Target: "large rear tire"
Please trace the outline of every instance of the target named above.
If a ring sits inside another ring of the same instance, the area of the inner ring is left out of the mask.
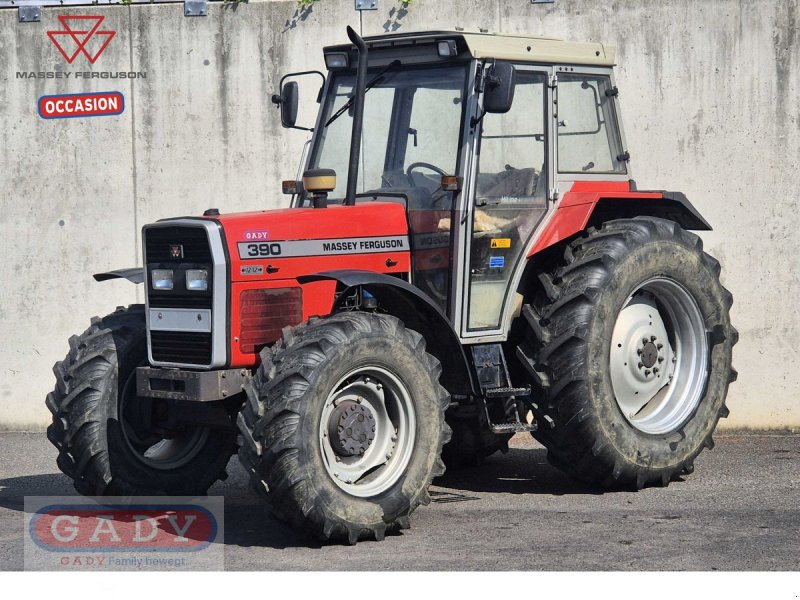
[[[545,446],[551,463],[583,481],[605,487],[641,488],[650,484],[665,485],[682,474],[693,472],[695,458],[705,448],[713,448],[712,434],[720,418],[728,416],[725,400],[729,383],[737,377],[731,366],[732,347],[739,338],[728,317],[733,297],[719,282],[720,264],[703,251],[701,239],[670,221],[644,217],[607,222],[599,229],[593,229],[566,246],[562,263],[540,277],[541,289],[523,310],[524,340],[517,349],[519,371],[529,377],[538,393],[540,429],[534,436]]]
[[[242,463],[278,517],[323,539],[344,540],[352,544],[368,536],[381,541],[387,530],[409,527],[409,516],[419,504],[429,504],[428,488],[432,479],[445,471],[439,454],[451,433],[443,417],[450,398],[438,381],[441,369],[437,360],[425,352],[423,336],[405,328],[399,320],[387,315],[353,312],[339,314],[285,330],[282,340],[261,352],[262,363],[246,388],[248,399],[237,421],[245,441],[238,452]]]
[[[148,495],[204,495],[212,484],[227,477],[226,466],[236,447],[236,432],[188,424],[179,425],[166,434],[151,427],[152,405],[150,400],[136,397],[135,368],[147,362],[144,306],[133,305],[100,319],[95,318],[84,333],[69,339],[70,350],[65,359],[55,364],[56,388],[47,396],[46,405],[54,417],[46,436],[59,451],[57,462],[60,469],[73,480],[76,489],[80,494],[129,496]]]

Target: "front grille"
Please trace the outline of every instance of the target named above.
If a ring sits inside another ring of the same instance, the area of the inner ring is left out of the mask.
[[[157,294],[151,290],[149,294],[149,305],[153,308],[176,308],[199,309],[212,309],[213,299],[211,295],[199,295],[198,293],[190,294],[171,294],[163,293]]]
[[[214,309],[213,283],[213,260],[208,232],[204,226],[168,225],[147,226],[144,233],[145,259],[147,265],[148,307],[155,309]],[[158,330],[150,332],[150,347],[152,359],[157,363],[166,363],[207,366],[213,363],[213,335],[209,332],[175,331]],[[186,289],[185,282],[186,270],[195,268],[207,269],[209,273],[209,291],[191,291]],[[170,268],[174,275],[174,290],[154,290],[150,283],[152,268]],[[179,248],[177,255],[172,251]]]
[[[205,228],[199,227],[171,226],[159,226],[146,229],[145,238],[146,257],[148,263],[178,262],[201,263],[211,262],[212,258],[207,234]],[[183,259],[177,259],[172,256],[170,248],[175,245],[183,246]]]
[[[212,354],[212,333],[206,333],[167,331],[150,331],[150,337],[152,358],[156,361],[161,362],[185,364],[206,365],[211,364]]]

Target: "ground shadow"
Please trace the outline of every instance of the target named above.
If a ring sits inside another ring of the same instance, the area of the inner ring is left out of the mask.
[[[544,494],[557,495],[598,494],[602,491],[577,482],[548,464],[545,450],[540,448],[513,448],[505,455],[495,455],[476,467],[448,471],[444,476],[436,479],[431,490],[432,501],[435,505],[462,502],[479,502],[487,494]],[[297,547],[318,549],[330,544],[318,540],[310,535],[296,531],[274,516],[259,498],[249,488],[245,474],[233,460],[230,466],[231,476],[228,481],[215,485],[209,493],[225,496],[225,544],[243,547],[264,547],[278,549]],[[25,496],[77,496],[68,478],[59,473],[0,478],[0,507],[23,512]],[[391,535],[403,535],[399,532]]]
[[[24,508],[24,497],[29,496],[73,496],[77,495],[68,478],[60,473],[13,477],[0,480],[0,507],[22,512]]]
[[[604,490],[578,482],[549,464],[546,457],[546,450],[542,448],[512,448],[506,455],[496,454],[474,467],[454,469],[449,470],[441,477],[434,480],[434,486],[451,490],[465,491],[477,493],[499,493],[551,495],[584,494],[601,494]]]

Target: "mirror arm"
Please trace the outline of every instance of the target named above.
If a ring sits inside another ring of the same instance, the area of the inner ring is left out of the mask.
[[[480,124],[486,115],[488,111],[485,110],[481,108],[481,115],[478,117],[473,116],[470,122],[472,130],[473,129],[479,124]]]

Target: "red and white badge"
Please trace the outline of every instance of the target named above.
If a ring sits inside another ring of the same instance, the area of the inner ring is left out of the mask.
[[[44,119],[67,118],[120,115],[124,110],[124,98],[121,92],[116,91],[104,92],[43,96],[38,99],[38,113]]]

